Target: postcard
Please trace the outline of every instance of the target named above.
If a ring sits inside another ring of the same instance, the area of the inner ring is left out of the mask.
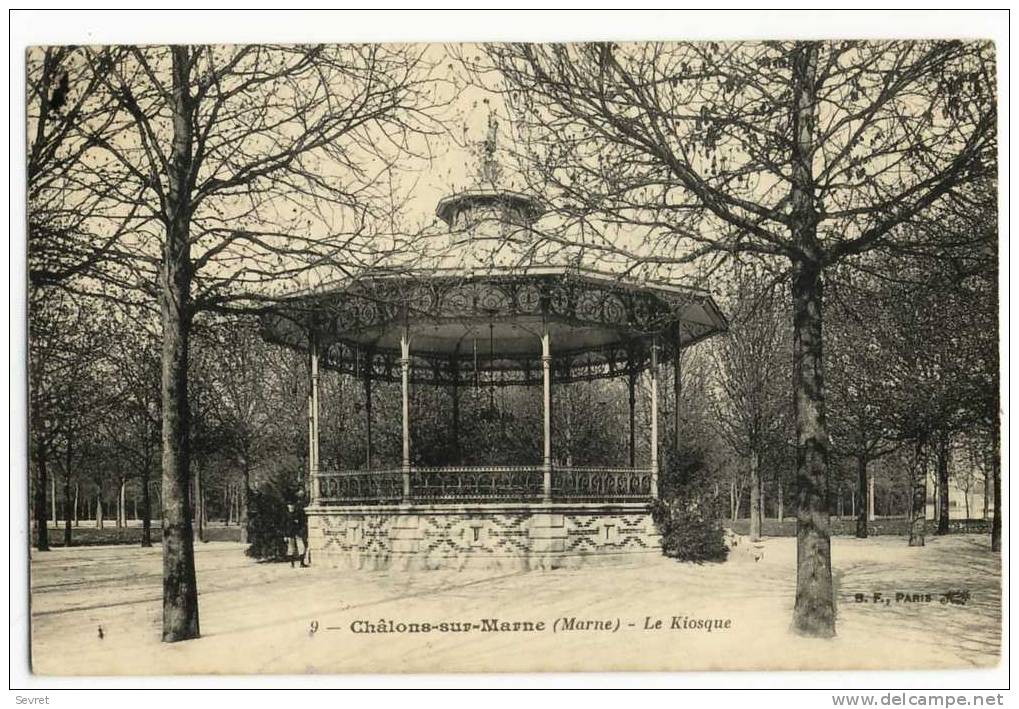
[[[998,85],[995,44],[980,40],[781,40],[430,44],[43,45],[26,52],[28,387],[31,669],[37,676],[128,675],[947,669],[996,667],[1002,646],[1002,526],[999,328]]]

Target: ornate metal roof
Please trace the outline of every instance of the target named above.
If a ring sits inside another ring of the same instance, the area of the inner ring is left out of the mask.
[[[479,370],[497,373],[496,385],[541,382],[540,337],[544,321],[548,321],[553,348],[553,367],[556,380],[590,379],[617,376],[645,367],[651,334],[661,334],[666,350],[675,350],[677,327],[683,348],[725,329],[725,319],[707,294],[684,288],[640,285],[595,272],[552,267],[478,274],[433,273],[428,276],[366,277],[344,289],[301,296],[285,302],[263,316],[263,332],[268,339],[299,349],[306,349],[312,336],[318,342],[324,366],[359,375],[370,369],[375,379],[399,381],[400,337],[405,327],[410,334],[414,380],[442,384],[470,384]]]
[[[262,319],[265,338],[304,351],[315,337],[324,366],[355,374],[371,373],[375,379],[398,381],[401,334],[410,333],[413,380],[441,384],[473,383],[481,369],[495,385],[541,382],[540,335],[547,321],[553,348],[553,374],[558,381],[616,376],[645,367],[651,335],[659,334],[666,350],[687,346],[726,329],[725,318],[706,290],[661,284],[585,266],[582,250],[541,238],[535,224],[545,211],[541,200],[495,185],[498,169],[489,153],[480,173],[490,183],[441,199],[435,213],[445,224],[441,232],[420,238],[410,259],[373,268],[358,275],[297,293],[267,311]],[[494,138],[490,135],[485,150],[494,149]]]

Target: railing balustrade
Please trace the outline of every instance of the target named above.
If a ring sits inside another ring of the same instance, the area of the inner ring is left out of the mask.
[[[552,498],[576,501],[593,501],[644,500],[652,498],[652,483],[653,471],[649,468],[567,467],[553,468],[552,483]]]
[[[368,504],[382,504],[397,503],[401,501],[403,492],[402,479],[402,470],[354,470],[334,472],[320,472],[316,477],[319,498],[321,502]]]
[[[541,466],[505,466],[471,467],[440,467],[411,469],[411,495],[414,500],[435,501],[533,500],[541,498],[543,487],[543,472]]]
[[[417,467],[410,470],[409,498],[403,496],[403,471],[399,469],[377,470],[321,471],[316,476],[318,501],[323,504],[356,504],[365,505],[416,502],[428,503],[540,501],[543,497],[543,468],[539,466],[450,466],[446,467]],[[552,501],[597,502],[644,501],[652,498],[652,468],[600,467],[552,467],[551,495]]]

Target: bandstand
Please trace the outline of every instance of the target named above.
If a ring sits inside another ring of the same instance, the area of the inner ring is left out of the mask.
[[[573,252],[547,244],[540,248],[534,225],[543,212],[541,201],[508,189],[472,189],[440,200],[436,212],[447,234],[441,254],[420,258],[405,267],[368,269],[357,276],[293,295],[262,317],[265,338],[307,353],[310,359],[309,430],[310,503],[308,507],[309,543],[314,561],[358,568],[429,568],[477,566],[513,568],[549,568],[623,559],[658,551],[659,539],[650,515],[650,504],[659,492],[659,366],[668,361],[678,370],[680,350],[725,329],[725,319],[707,292],[677,285],[658,285],[617,273],[588,268]],[[453,391],[450,421],[457,439],[459,391],[477,381],[477,341],[487,346],[484,366],[498,385],[542,388],[541,465],[516,465],[511,459],[481,466],[415,464],[411,436],[411,386],[438,386]],[[623,467],[558,465],[553,461],[553,384],[616,377],[627,380],[629,397],[628,455],[630,464]],[[324,368],[361,380],[365,389],[367,457],[358,469],[325,469],[319,458],[319,377]],[[402,394],[402,461],[399,467],[378,467],[372,456],[372,382],[400,382]],[[651,400],[648,457],[637,461],[635,401],[640,376],[647,377]]]

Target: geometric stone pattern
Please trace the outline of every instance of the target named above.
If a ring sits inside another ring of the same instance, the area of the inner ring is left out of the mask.
[[[356,569],[399,568],[403,569],[472,568],[543,569],[616,562],[633,558],[635,554],[660,554],[660,538],[646,506],[590,507],[536,505],[497,509],[402,507],[343,508],[331,507],[308,508],[309,544],[314,562]]]

